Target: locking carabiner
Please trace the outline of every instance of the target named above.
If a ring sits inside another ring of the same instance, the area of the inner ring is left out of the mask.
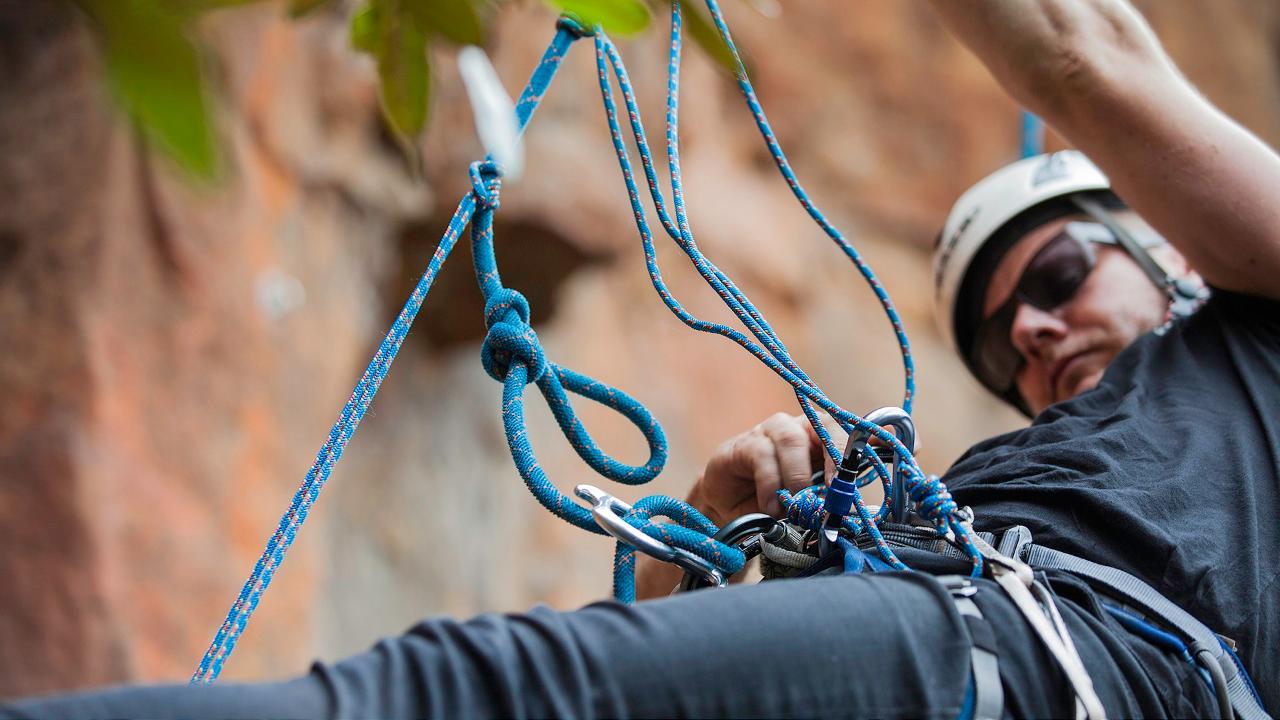
[[[894,431],[897,438],[910,452],[914,453],[916,449],[916,434],[913,420],[909,414],[897,407],[884,407],[869,413],[865,419],[871,422]],[[892,469],[893,484],[891,499],[891,517],[895,523],[906,523],[909,505],[906,489],[906,462],[888,447],[893,456]]]
[[[834,543],[843,520],[851,511],[857,484],[857,477],[872,464],[866,456],[867,446],[872,434],[868,431],[856,428],[850,434],[843,457],[829,485],[824,502],[820,545],[824,554],[830,544]],[[885,407],[873,411],[866,416],[867,421],[891,430],[909,451],[914,452],[916,439],[914,424],[909,414],[897,407]],[[906,522],[908,505],[905,483],[907,473],[905,460],[893,452],[893,491],[890,499],[894,522]]]

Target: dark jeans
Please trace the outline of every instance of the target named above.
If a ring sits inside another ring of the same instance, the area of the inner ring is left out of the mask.
[[[398,638],[383,640],[368,652],[329,666],[317,663],[307,675],[282,683],[128,687],[0,704],[0,717],[527,717],[782,716],[955,718],[960,714],[970,679],[970,639],[948,592],[932,577],[915,571],[778,581],[688,594],[632,606],[601,602],[570,613],[537,608],[524,615],[484,615],[465,622],[443,619],[426,620]],[[1216,707],[1209,687],[1189,664],[1123,630],[1100,609],[1096,596],[1073,576],[1050,575],[1063,615],[1110,717],[1210,717]],[[1063,676],[999,586],[980,579],[975,600],[995,632],[1005,696],[1005,714],[1020,717],[1073,717],[1075,704]]]

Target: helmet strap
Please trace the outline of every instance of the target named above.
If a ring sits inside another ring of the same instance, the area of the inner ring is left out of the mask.
[[[1094,199],[1080,194],[1070,196],[1071,202],[1110,231],[1120,245],[1133,259],[1154,285],[1169,297],[1170,309],[1174,316],[1181,317],[1189,316],[1205,299],[1204,291],[1185,278],[1174,278],[1159,265],[1126,228],[1116,221],[1113,215]]]

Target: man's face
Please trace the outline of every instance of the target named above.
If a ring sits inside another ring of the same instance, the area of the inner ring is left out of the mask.
[[[1169,301],[1122,248],[1110,245],[1092,244],[1098,263],[1070,299],[1049,311],[1019,302],[1007,339],[1025,361],[1015,378],[1015,386],[1034,415],[1053,404],[1095,387],[1111,360],[1133,340],[1163,323]],[[1010,298],[1029,261],[1072,220],[1089,220],[1080,216],[1056,219],[1029,232],[1003,257],[987,287],[983,317],[989,317]],[[1149,251],[1160,260],[1186,266],[1176,252],[1164,245]],[[1130,212],[1116,213],[1120,222],[1142,222]],[[1184,267],[1169,267],[1178,274]]]

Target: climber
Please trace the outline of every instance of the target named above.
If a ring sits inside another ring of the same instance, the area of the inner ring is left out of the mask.
[[[1099,171],[1077,154],[1055,155],[1004,171],[962,198],[939,244],[939,290],[949,334],[981,382],[1036,418],[1031,427],[986,441],[971,450],[945,476],[958,501],[974,508],[978,528],[1026,525],[1039,543],[1136,575],[1236,645],[1265,708],[1280,709],[1280,606],[1272,601],[1280,549],[1280,416],[1280,230],[1280,157],[1208,105],[1176,71],[1136,12],[1121,0],[932,0],[945,23],[982,58],[1006,88],[1097,163]],[[122,689],[0,705],[0,716],[694,716],[1063,717],[1076,714],[1075,695],[1020,612],[992,579],[965,579],[940,556],[933,562],[948,581],[920,571],[862,574],[696,592],[628,607],[606,603],[565,614],[538,608],[526,615],[428,621],[366,653],[283,683]],[[1109,605],[1075,570],[1045,570],[1057,607],[1107,712],[1116,716],[1208,716],[1230,712],[1197,666],[1144,619]],[[723,446],[689,495],[719,523],[750,510],[776,511],[773,490],[807,485],[814,457],[809,431],[782,415]],[[1022,174],[1060,188],[1054,196],[999,190]],[[675,581],[653,565],[644,568],[643,587],[665,594]],[[1144,270],[1143,256],[1156,257],[1170,281]],[[1197,276],[1213,295],[1192,314],[1201,297]]]
[[[1280,534],[1275,518],[1280,508],[1280,330],[1280,162],[1271,150],[1208,104],[1178,73],[1133,8],[1121,2],[984,2],[982,8],[934,0],[940,16],[988,65],[1009,91],[1097,162],[1073,150],[1022,160],[983,179],[957,201],[937,241],[933,287],[941,330],[982,386],[1036,420],[1032,427],[986,441],[969,451],[944,478],[959,503],[974,507],[979,527],[1025,525],[1041,543],[1134,573],[1220,633],[1239,641],[1245,662],[1255,678],[1280,678],[1277,605],[1262,598],[1276,581]],[[750,512],[780,513],[775,491],[803,489],[822,462],[821,448],[807,419],[779,413],[719,447],[687,498],[718,524]],[[638,564],[640,596],[665,595],[678,577],[669,567],[643,557]],[[1265,679],[1260,689],[1273,711],[1280,702],[1280,685]]]

